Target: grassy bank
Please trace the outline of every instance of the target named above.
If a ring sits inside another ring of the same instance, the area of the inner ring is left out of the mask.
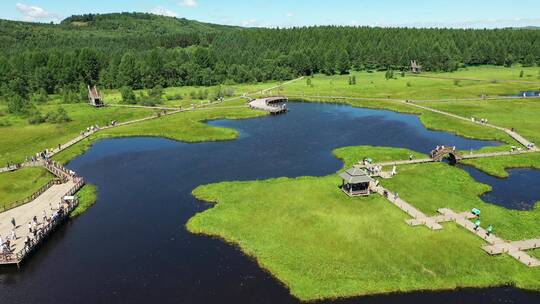
[[[464,164],[471,165],[491,175],[496,176],[501,178],[508,177],[507,169],[518,168],[527,168],[540,169],[540,153],[534,153],[530,154],[525,154],[513,156],[495,157],[491,158],[479,159],[475,159],[467,160],[463,161]]]
[[[444,230],[435,232],[422,227],[411,228],[404,222],[409,216],[377,195],[364,198],[348,198],[338,188],[340,181],[336,175],[325,177],[284,178],[249,182],[227,182],[198,187],[193,193],[199,199],[217,203],[215,207],[198,214],[187,223],[187,228],[192,232],[220,237],[237,245],[289,288],[292,294],[303,300],[308,300],[401,291],[445,289],[513,284],[526,288],[540,289],[540,269],[529,269],[507,256],[490,257],[481,250],[482,240],[452,223],[444,224]],[[477,207],[482,209],[483,220],[494,224],[497,234],[510,239],[519,239],[535,235],[540,227],[537,220],[540,208],[529,212],[511,211],[482,202],[477,196],[489,190],[488,186],[477,183],[465,171],[443,164],[401,166],[397,178],[383,182],[386,186],[420,209],[431,214],[439,207],[449,207],[459,211]],[[367,155],[378,161],[400,159],[412,152],[401,149],[366,147],[336,149],[335,154],[346,161],[346,167]]]
[[[93,185],[87,184],[76,194],[79,198],[79,204],[75,209],[70,215],[71,218],[76,217],[82,214],[92,206],[94,205],[97,199],[97,188]]]
[[[2,119],[10,124],[5,127],[0,127],[0,164],[4,164],[8,161],[13,162],[19,162],[24,161],[25,157],[32,155],[47,148],[53,148],[60,144],[65,143],[79,135],[81,131],[92,125],[106,125],[115,120],[119,122],[146,117],[152,115],[154,111],[146,109],[133,109],[112,107],[108,107],[96,109],[86,104],[69,104],[61,106],[67,111],[72,121],[66,123],[58,124],[45,123],[37,125],[32,125],[24,118],[13,115],[8,115]],[[47,105],[41,107],[42,113],[53,111],[60,106],[57,105]]]
[[[234,139],[238,136],[238,132],[233,129],[209,126],[206,122],[211,120],[226,119],[242,119],[258,117],[265,114],[264,112],[251,110],[247,108],[239,108],[225,109],[213,108],[175,114],[131,125],[122,126],[107,130],[98,132],[87,139],[65,150],[53,158],[65,164],[78,155],[84,153],[96,140],[110,138],[120,137],[147,136],[162,137],[187,142],[217,141]]]
[[[0,174],[0,207],[3,207],[12,203],[26,198],[33,194],[40,188],[49,182],[53,177],[48,171],[42,168],[24,168],[16,171],[3,173]]]
[[[540,99],[520,99],[518,100],[497,100],[469,102],[462,101],[460,102],[439,102],[421,103],[424,105],[437,109],[466,117],[487,118],[489,122],[498,126],[509,128],[514,128],[517,132],[531,141],[540,143],[540,121],[537,116],[540,112]]]
[[[399,102],[389,101],[375,101],[365,100],[343,99],[335,99],[301,98],[300,100],[311,102],[334,103],[344,104],[356,107],[364,108],[390,110],[395,112],[418,115],[421,122],[427,129],[437,131],[449,132],[465,138],[495,141],[499,141],[507,145],[496,147],[491,147],[487,150],[508,150],[511,145],[520,145],[504,132],[459,119],[453,118]]]

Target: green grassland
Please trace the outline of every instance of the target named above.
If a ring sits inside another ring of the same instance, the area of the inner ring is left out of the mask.
[[[491,286],[509,284],[525,288],[540,289],[540,269],[530,269],[505,255],[494,257],[485,254],[481,248],[485,242],[453,223],[444,224],[444,230],[434,232],[422,227],[410,227],[405,222],[408,216],[378,195],[362,198],[349,198],[338,189],[340,181],[336,174],[324,177],[283,178],[248,182],[226,182],[198,187],[193,193],[199,199],[217,203],[214,207],[196,215],[186,225],[191,232],[219,237],[238,246],[289,288],[292,294],[303,300],[343,297],[378,293]],[[478,196],[490,188],[486,185],[476,183],[465,171],[443,164],[401,166],[396,177],[383,183],[387,187],[426,213],[433,214],[438,207],[448,207],[461,211],[476,207],[481,208],[483,220],[493,224],[497,234],[510,239],[519,239],[535,235],[540,227],[538,220],[539,208],[528,212],[507,210],[481,201]],[[378,161],[402,158],[412,152],[401,149],[366,147],[336,149],[335,154],[346,161],[346,167],[368,155]]]
[[[481,66],[479,67],[468,67],[460,69],[454,72],[448,73],[435,72],[425,73],[429,76],[438,76],[456,78],[461,78],[480,79],[489,81],[498,80],[511,80],[515,81],[538,82],[540,86],[540,69],[537,67],[526,67],[514,66],[513,68],[509,68],[500,66]],[[523,77],[519,77],[521,71],[524,71]]]
[[[434,102],[423,103],[421,104],[429,107],[467,117],[487,118],[489,123],[508,128],[513,128],[520,134],[526,138],[535,142],[540,142],[540,120],[538,116],[540,112],[540,99],[514,99],[510,100],[500,100],[478,101],[472,102],[468,101]]]
[[[229,90],[232,92],[232,96],[224,97],[228,99],[241,96],[245,93],[254,93],[271,87],[278,86],[279,82],[260,82],[262,83],[240,84],[236,84],[216,86],[189,86],[165,88],[163,96],[164,99],[159,106],[176,107],[188,107],[194,105],[203,105],[209,103],[209,99],[192,98],[191,93],[194,92],[206,91],[210,94],[220,88]],[[104,90],[103,93],[107,104],[120,104],[122,99],[120,92],[117,90]],[[135,93],[138,97],[141,93],[147,95],[149,90],[136,90]]]
[[[124,108],[108,107],[96,109],[86,104],[66,104],[62,106],[67,112],[72,121],[61,124],[57,124],[45,123],[37,125],[32,125],[24,118],[12,115],[8,115],[4,120],[8,121],[10,125],[6,127],[0,127],[0,164],[4,164],[9,161],[12,162],[19,162],[24,161],[25,157],[32,155],[47,148],[53,148],[60,144],[65,143],[79,135],[81,131],[92,125],[99,125],[103,126],[109,124],[112,120],[116,120],[120,122],[144,117],[152,115],[155,111],[146,109],[128,109]],[[59,105],[47,105],[39,107],[43,113],[54,111]]]
[[[341,75],[327,76],[318,74],[313,77],[285,86],[283,92],[287,95],[326,96],[341,96],[375,98],[388,98],[418,100],[430,100],[472,98],[479,98],[483,95],[490,97],[514,95],[522,91],[540,88],[540,79],[537,84],[498,82],[492,80],[480,81],[455,81],[451,79],[434,79],[414,76],[406,73],[404,78],[399,73],[395,74],[394,79],[385,80],[385,72],[374,72],[370,73],[365,72],[353,72],[349,75]],[[469,68],[466,74],[473,78],[475,74],[482,75],[489,74],[493,67],[481,67]],[[506,68],[508,79],[519,80],[519,67]],[[432,74],[434,76],[457,77],[456,73]],[[349,85],[349,76],[356,76],[356,85]],[[432,73],[425,73],[421,76],[430,76]],[[530,70],[537,75],[539,70]],[[307,83],[307,79],[311,81],[311,86]],[[516,74],[514,78],[509,76]]]
[[[540,170],[540,153],[534,153],[530,154],[526,154],[511,156],[491,157],[493,158],[476,159],[464,160],[463,163],[469,165],[471,165],[491,175],[496,176],[501,178],[508,177],[508,173],[505,169],[520,168],[531,168]]]
[[[16,171],[3,173],[0,174],[0,208],[1,208],[12,203],[26,198],[33,194],[40,188],[49,182],[53,177],[49,172],[42,168],[24,168]]]
[[[222,119],[241,119],[258,117],[265,114],[264,112],[251,110],[245,107],[221,109],[219,107],[179,113],[135,124],[118,127],[99,132],[54,156],[54,159],[63,163],[67,163],[76,156],[85,152],[95,140],[117,137],[124,137],[145,136],[162,137],[187,142],[218,141],[235,139],[238,135],[237,131],[233,129],[211,126],[205,123],[206,121]],[[238,106],[243,101],[237,101]]]

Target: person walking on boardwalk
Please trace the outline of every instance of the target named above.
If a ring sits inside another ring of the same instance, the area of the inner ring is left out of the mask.
[[[14,217],[11,218],[11,223],[14,228],[16,228],[16,221]]]
[[[16,232],[14,228],[11,233],[11,239],[13,240],[17,240]]]
[[[493,230],[493,226],[490,224],[487,229],[487,235],[490,236]]]
[[[475,221],[475,225],[474,229],[476,232],[479,228],[481,223],[480,219],[478,219]]]

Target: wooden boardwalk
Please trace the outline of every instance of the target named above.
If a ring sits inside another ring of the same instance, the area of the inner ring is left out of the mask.
[[[432,112],[472,123],[491,128],[504,132],[526,148],[529,149],[531,142],[516,132],[506,128],[487,123],[483,123],[479,121],[472,121],[471,118],[463,117],[458,115],[417,104],[414,102],[436,101],[444,101],[440,100],[406,100],[395,98],[367,97],[330,96],[326,96],[290,95],[294,97],[318,99],[349,100],[374,101],[386,101],[402,103],[403,104]],[[476,100],[486,100],[481,98],[479,99],[469,98],[471,99],[466,99],[444,100],[445,101]],[[522,99],[522,97],[502,97],[496,99]],[[534,146],[531,150],[538,151],[538,148]]]
[[[501,127],[487,123],[483,123],[477,120],[474,121],[469,118],[464,117],[454,114],[439,110],[434,109],[429,107],[420,105],[410,102],[405,101],[404,103],[408,105],[443,115],[457,119],[467,121],[479,125],[499,130],[504,132],[526,148],[530,150],[538,151],[538,148],[534,146],[530,149],[532,142],[531,142],[516,132],[506,128]]]
[[[371,187],[371,190],[383,196],[390,202],[411,216],[415,220],[420,222],[424,225],[433,230],[438,230],[442,229],[442,226],[432,218],[428,217],[422,212],[417,209],[413,206],[402,199],[395,196],[395,194],[389,191],[381,186]]]
[[[525,250],[539,248],[540,244],[537,239],[514,242],[507,242],[493,234],[488,234],[486,230],[480,227],[475,230],[475,224],[462,214],[458,213],[446,208],[438,209],[438,212],[453,219],[456,223],[484,240],[491,245],[489,245],[482,248],[491,255],[500,254],[504,252],[515,258],[517,260],[527,266],[532,267],[536,267],[540,266],[540,261],[521,250]]]
[[[85,184],[83,179],[70,174],[70,171],[61,166],[51,162],[47,163],[43,160],[42,165],[48,170],[65,182],[58,184],[53,184],[33,200],[29,202],[0,213],[0,234],[4,244],[9,236],[10,242],[9,254],[5,254],[0,251],[0,265],[19,265],[54,229],[61,222],[70,215],[69,213],[76,205],[63,202],[63,198],[74,194]],[[29,225],[33,220],[34,216],[38,219],[37,224],[33,225],[40,232],[36,234],[30,232]],[[53,214],[60,211],[60,207],[64,212],[60,213],[52,220]],[[14,228],[11,222],[15,218],[16,225]],[[16,239],[13,239],[12,234],[14,230],[16,234]],[[50,221],[45,221],[44,216],[50,219]],[[30,243],[26,244],[28,238],[30,239]]]
[[[510,152],[511,151],[493,152],[480,153],[466,154],[461,154],[461,159],[471,159],[486,158],[504,156],[509,156],[525,154],[539,152],[536,150],[530,149],[532,150],[526,150]],[[440,161],[432,158],[422,158],[420,159],[406,160],[402,160],[383,162],[370,164],[369,166],[378,166],[384,167],[393,166],[405,165],[416,164],[429,163],[438,162]],[[353,166],[359,168],[367,168],[368,166],[360,163]]]
[[[406,223],[412,226],[425,226],[432,230],[440,230],[444,228],[439,224],[454,221],[459,225],[486,241],[489,245],[482,248],[491,255],[506,253],[525,265],[531,267],[535,267],[540,266],[540,261],[524,252],[526,250],[540,248],[540,238],[513,242],[507,242],[493,234],[488,235],[487,231],[480,227],[475,230],[475,224],[469,221],[477,217],[470,212],[465,212],[457,213],[447,208],[438,209],[439,215],[429,217],[390,191],[380,186],[371,186],[371,190],[386,198],[390,202],[413,218],[406,220]]]

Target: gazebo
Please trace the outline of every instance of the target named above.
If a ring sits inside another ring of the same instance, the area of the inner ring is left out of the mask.
[[[365,196],[370,195],[370,183],[375,181],[369,176],[365,170],[357,168],[351,168],[338,175],[342,178],[342,184],[341,189],[348,195],[352,197],[355,196]]]

